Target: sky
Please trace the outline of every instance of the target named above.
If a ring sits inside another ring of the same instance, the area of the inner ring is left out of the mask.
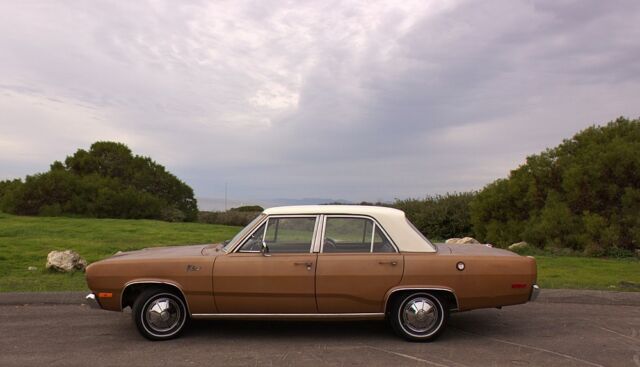
[[[223,198],[226,182],[230,199],[244,203],[311,198],[357,201],[378,201],[479,189],[522,164],[527,156],[557,145],[585,127],[605,123],[621,116],[640,118],[640,1],[576,1],[368,1],[6,1],[0,1],[0,180],[46,171],[53,160],[60,160],[99,139],[125,142],[136,154],[149,156],[190,185],[198,198]]]

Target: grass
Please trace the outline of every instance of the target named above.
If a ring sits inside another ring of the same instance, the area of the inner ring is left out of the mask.
[[[53,250],[73,249],[85,258],[89,263],[111,255],[118,251],[134,250],[149,247],[179,244],[213,243],[232,238],[241,227],[193,223],[172,223],[148,220],[86,219],[55,217],[34,217],[14,216],[0,213],[0,292],[83,290],[87,289],[83,272],[63,274],[46,271],[45,266],[47,254]],[[35,266],[39,270],[29,271],[28,266]]]
[[[84,274],[80,272],[68,274],[53,273],[44,269],[47,253],[52,250],[72,249],[80,253],[89,263],[111,255],[118,251],[124,251],[156,246],[220,242],[233,236],[241,227],[192,223],[174,223],[146,220],[85,219],[52,217],[30,217],[14,216],[0,213],[0,292],[19,291],[43,291],[86,290]],[[575,256],[555,256],[545,253],[535,253],[538,264],[538,280],[541,287],[546,288],[598,289],[607,290],[640,291],[640,261],[634,258],[618,259],[606,259]],[[28,266],[35,266],[39,270],[29,271]]]
[[[632,258],[610,259],[582,257],[554,256],[536,256],[538,267],[538,275],[539,285],[543,288],[594,289],[624,291],[640,291],[640,260]]]

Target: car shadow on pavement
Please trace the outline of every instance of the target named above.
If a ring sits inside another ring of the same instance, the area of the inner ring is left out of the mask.
[[[181,337],[209,337],[214,338],[219,337],[249,340],[253,339],[261,340],[267,337],[271,340],[290,340],[291,338],[315,340],[322,339],[334,339],[338,337],[363,339],[372,338],[378,339],[382,336],[394,337],[392,330],[387,325],[385,321],[297,321],[272,320],[193,320],[190,326]]]
[[[186,329],[182,337],[191,338],[214,338],[218,337],[248,340],[262,340],[267,337],[272,340],[290,340],[294,338],[304,341],[305,339],[317,341],[319,339],[334,340],[338,338],[358,339],[364,341],[371,339],[380,340],[381,338],[398,339],[388,322],[382,320],[374,321],[329,321],[325,320],[311,321],[257,320],[192,320],[189,328]],[[473,313],[455,313],[451,315],[449,327],[439,339],[446,339],[455,334],[455,330],[471,333],[480,332],[494,336],[507,336],[512,333],[516,334],[520,331],[510,329],[508,323],[503,320],[497,320],[495,315],[486,312],[481,314]],[[458,328],[465,324],[464,331]]]

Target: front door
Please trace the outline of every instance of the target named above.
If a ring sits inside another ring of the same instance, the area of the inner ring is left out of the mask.
[[[318,312],[323,313],[376,313],[383,312],[385,295],[389,289],[400,283],[403,272],[403,257],[381,229],[371,218],[363,217],[326,216],[321,252],[318,256],[316,275],[316,292]]]
[[[213,272],[213,283],[215,304],[219,313],[249,314],[264,313],[316,313],[315,288],[315,277],[317,254],[311,252],[312,245],[317,225],[317,216],[295,216],[291,217],[271,217],[240,245],[236,252],[221,256],[216,259]],[[268,249],[268,253],[261,252],[263,241]]]

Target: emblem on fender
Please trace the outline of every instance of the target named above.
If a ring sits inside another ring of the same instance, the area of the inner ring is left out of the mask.
[[[195,265],[188,264],[186,268],[186,270],[187,272],[198,271],[200,270],[200,267]]]

